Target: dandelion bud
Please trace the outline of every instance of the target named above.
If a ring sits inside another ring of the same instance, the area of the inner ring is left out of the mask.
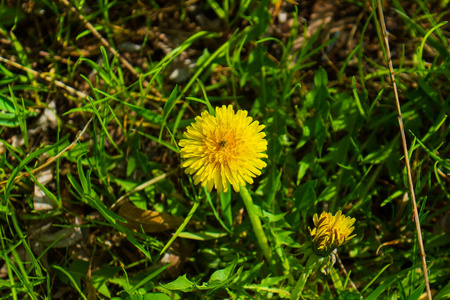
[[[350,235],[354,229],[353,225],[355,222],[355,218],[345,217],[340,210],[338,211],[334,217],[331,213],[322,212],[319,218],[316,213],[313,217],[313,221],[315,226],[312,230],[308,227],[312,240],[318,252],[322,254],[324,253],[328,254],[329,253],[355,236],[357,234]]]

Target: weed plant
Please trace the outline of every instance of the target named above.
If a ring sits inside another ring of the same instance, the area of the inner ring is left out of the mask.
[[[0,176],[2,192],[0,207],[0,299],[325,299],[424,299],[425,285],[412,210],[394,98],[375,1],[280,1],[257,0],[159,1],[39,1],[0,1]],[[448,1],[398,0],[383,2],[407,139],[433,299],[450,299],[449,237],[450,223],[450,170],[447,115],[450,103],[450,62]],[[262,174],[238,194],[231,187],[222,193],[201,187],[183,168],[179,142],[187,128],[203,112],[224,106],[232,105],[235,112],[241,110],[263,125],[267,147]],[[312,244],[313,216],[325,211],[355,219],[353,236],[315,268],[305,247]]]

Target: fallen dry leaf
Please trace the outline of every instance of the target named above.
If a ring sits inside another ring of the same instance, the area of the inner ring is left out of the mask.
[[[176,217],[166,213],[161,213],[154,211],[149,210],[145,210],[138,208],[128,201],[127,201],[121,205],[118,214],[128,221],[124,226],[130,229],[134,229],[140,231],[141,227],[145,232],[155,233],[177,228],[182,224],[183,220],[182,218]]]

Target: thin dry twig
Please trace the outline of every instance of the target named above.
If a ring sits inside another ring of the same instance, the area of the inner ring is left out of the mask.
[[[81,99],[87,98],[89,96],[88,95],[77,90],[67,85],[62,82],[57,80],[50,76],[34,70],[19,64],[6,58],[0,56],[0,62],[7,64],[16,68],[32,74],[33,76],[41,78],[51,83],[54,83],[56,87],[57,86],[64,89],[69,92],[69,93],[77,96]]]
[[[396,83],[391,55],[389,46],[389,42],[382,8],[381,1],[377,0],[379,15],[384,42],[386,46],[387,61],[389,68],[390,77],[393,87],[397,110],[399,124],[401,135],[407,173],[412,205],[413,205],[413,219],[415,222],[422,264],[428,300],[432,300],[432,296],[429,281],[425,250],[424,248],[419,217],[415,195],[409,158],[408,153],[408,147],[402,117],[398,91]]]
[[[30,171],[31,174],[34,174],[45,168],[54,162],[66,152],[70,150],[75,147],[76,144],[81,137],[87,129],[92,120],[93,120],[94,116],[90,118],[90,119],[86,124],[82,130],[78,133],[74,141],[60,152],[56,155],[50,158],[42,165]],[[22,173],[14,178],[14,182],[25,176],[29,176],[29,173]],[[4,186],[9,181],[7,180],[0,182],[0,187]]]
[[[60,81],[56,80],[50,76],[21,65],[17,63],[0,56],[0,62],[7,64],[21,70],[29,73],[36,77],[41,78],[51,83],[53,83],[57,86],[64,89],[70,93],[75,95],[82,99],[89,97],[88,95],[77,90],[67,85]],[[35,169],[31,170],[31,173],[34,174],[45,168],[54,162],[66,152],[72,149],[87,129],[93,118],[92,116],[91,118],[84,127],[78,134],[74,141],[55,156],[48,159],[44,164],[40,166]],[[14,177],[14,182],[25,176],[29,176],[29,173],[24,173]],[[0,182],[0,187],[5,185],[8,180]]]
[[[66,0],[60,0],[63,4],[69,8],[80,20],[84,25],[110,52],[119,59],[124,66],[137,78],[141,77],[140,76],[139,74],[131,64],[111,46],[106,39],[103,38],[103,37],[94,27],[89,21],[85,19],[83,15],[79,13],[79,11]]]
[[[361,299],[363,299],[363,297],[362,295],[355,284],[350,277],[345,267],[340,259],[339,255],[338,255],[337,251],[334,251],[333,253],[335,256],[340,268],[346,277],[349,281],[351,285],[356,292],[360,294]]]

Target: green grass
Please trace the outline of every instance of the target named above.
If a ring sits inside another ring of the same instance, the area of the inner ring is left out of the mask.
[[[166,5],[164,1],[87,1],[79,12],[135,69],[125,68],[63,2],[45,1],[0,1],[0,142],[0,177],[2,192],[0,211],[0,299],[267,299],[290,299],[300,277],[309,271],[303,246],[307,243],[314,213],[342,211],[355,219],[355,237],[337,250],[342,264],[328,265],[326,272],[312,271],[301,292],[302,299],[420,299],[425,290],[405,168],[395,104],[386,64],[375,0],[371,8],[368,1],[347,1],[333,6],[333,23],[309,31],[313,2],[303,7],[281,1],[280,9],[292,23],[282,22],[275,13],[277,1],[206,1],[204,5],[173,1]],[[450,170],[447,114],[450,110],[450,61],[448,13],[437,1],[390,1],[384,6],[399,91],[432,290],[436,299],[450,299],[449,229]],[[226,104],[250,111],[249,115],[264,125],[268,143],[266,168],[248,189],[254,208],[233,191],[221,195],[201,189],[181,168],[178,143],[184,130],[202,111]],[[269,262],[262,252],[249,212],[260,218],[272,254]],[[173,81],[174,69],[188,74]],[[44,183],[44,171],[50,172],[52,179]],[[40,189],[46,197],[36,197]],[[52,209],[40,210],[44,204]]]

